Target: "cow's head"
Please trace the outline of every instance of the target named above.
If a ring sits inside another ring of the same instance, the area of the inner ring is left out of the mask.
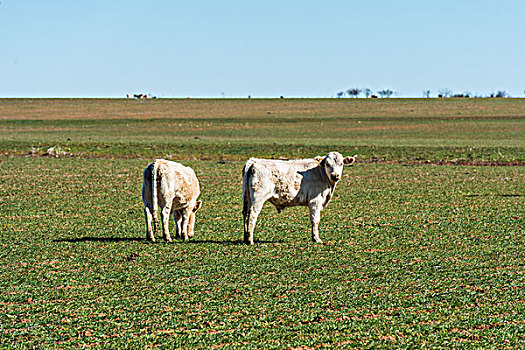
[[[343,166],[348,166],[354,163],[356,156],[350,157],[343,157],[340,153],[336,152],[331,152],[324,157],[315,157],[315,159],[328,178],[332,183],[336,183],[341,179]]]
[[[188,237],[193,237],[194,235],[194,231],[195,215],[196,211],[202,206],[202,200],[201,202],[200,200],[196,202],[191,212],[189,219],[187,223],[187,227]]]

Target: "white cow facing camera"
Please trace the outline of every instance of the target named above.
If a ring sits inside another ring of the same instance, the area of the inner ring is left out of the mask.
[[[350,157],[343,157],[339,152],[330,152],[325,156],[312,159],[294,160],[287,161],[250,158],[243,169],[243,203],[244,243],[253,245],[253,233],[258,216],[265,202],[269,201],[280,213],[285,207],[300,206],[308,206],[312,228],[312,241],[322,243],[318,231],[321,210],[325,208],[333,195],[336,186],[342,175],[343,166],[349,166],[355,162],[356,156]]]

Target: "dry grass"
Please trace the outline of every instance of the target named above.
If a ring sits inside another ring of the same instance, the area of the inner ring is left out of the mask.
[[[267,118],[272,115],[281,118],[312,117],[370,117],[445,118],[508,118],[525,117],[525,99],[519,99],[315,99],[164,99],[140,100],[130,99],[0,99],[0,120],[47,120],[98,119],[149,119],[153,118],[168,119],[221,118],[229,119],[244,118]]]
[[[478,164],[525,164],[525,99],[278,99],[262,100],[258,99],[230,100],[165,99],[145,100],[106,99],[4,99],[0,102],[0,152],[6,155],[37,155],[52,147],[62,147],[70,156],[93,157],[173,157],[179,159],[219,159],[241,160],[251,156],[272,157],[310,157],[335,149],[343,153],[358,154],[361,162],[416,162]]]

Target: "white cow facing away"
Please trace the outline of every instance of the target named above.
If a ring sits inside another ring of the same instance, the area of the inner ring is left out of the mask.
[[[202,201],[196,201],[200,193],[199,183],[194,171],[190,168],[178,163],[162,159],[157,159],[145,168],[143,175],[143,180],[142,195],[147,228],[147,239],[154,242],[158,227],[158,211],[157,206],[160,206],[160,211],[163,229],[163,238],[170,243],[172,239],[169,232],[169,222],[170,214],[172,214],[176,225],[176,231],[175,238],[181,238],[187,240],[194,235],[195,212],[200,208]]]
[[[268,201],[276,207],[279,212],[287,207],[296,206],[308,206],[312,228],[312,241],[322,243],[319,237],[318,230],[321,210],[325,208],[332,196],[336,186],[342,175],[343,165],[350,165],[355,162],[355,157],[343,157],[339,152],[330,152],[324,157],[317,157],[313,159],[294,160],[286,161],[250,158],[243,169],[243,202],[244,240],[245,244],[253,244],[253,233],[258,216],[265,202]]]

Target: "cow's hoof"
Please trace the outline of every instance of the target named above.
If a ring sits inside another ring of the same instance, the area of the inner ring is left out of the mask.
[[[249,241],[245,241],[243,242],[247,245],[254,245],[254,243],[255,242],[251,241],[247,240]]]

